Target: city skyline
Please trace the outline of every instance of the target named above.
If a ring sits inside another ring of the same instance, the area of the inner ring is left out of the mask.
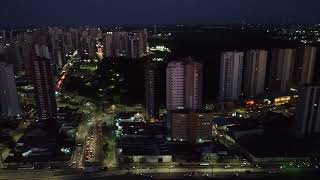
[[[320,165],[320,84],[320,52],[320,25],[299,26],[243,24],[239,26],[169,26],[136,26],[132,28],[72,27],[47,26],[42,28],[0,29],[0,80],[5,83],[0,83],[0,179],[48,179],[53,178],[62,179],[131,178],[140,177],[148,179],[185,178],[236,178],[285,177],[308,176],[312,173],[319,173]]]

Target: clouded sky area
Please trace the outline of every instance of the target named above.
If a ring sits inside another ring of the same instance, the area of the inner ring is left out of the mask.
[[[220,24],[239,23],[243,21],[250,23],[320,23],[320,0],[1,0],[0,11],[0,26],[49,25],[123,25],[146,24]]]

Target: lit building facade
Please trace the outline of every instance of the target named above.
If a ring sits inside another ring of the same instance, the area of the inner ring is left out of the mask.
[[[183,61],[175,61],[168,63],[168,65],[166,71],[166,87],[167,109],[170,110],[184,109],[185,101],[184,97],[184,93],[185,89],[184,90],[185,84],[185,70]]]
[[[166,74],[167,74],[166,80],[167,100],[167,110],[191,109],[196,110],[201,109],[202,105],[202,97],[203,65],[190,59],[187,59],[183,61],[175,61],[168,63],[167,70]]]

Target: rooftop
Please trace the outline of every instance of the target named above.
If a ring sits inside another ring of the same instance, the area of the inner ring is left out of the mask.
[[[130,137],[126,137],[119,140],[118,144],[118,148],[122,148],[122,155],[168,155],[169,153],[168,148],[166,144],[164,139],[158,138],[138,137],[133,137],[135,138]]]

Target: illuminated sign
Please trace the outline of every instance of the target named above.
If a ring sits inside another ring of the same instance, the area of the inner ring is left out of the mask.
[[[274,105],[281,105],[289,103],[289,102],[291,99],[291,97],[289,96],[282,96],[284,97],[279,97],[274,99]]]

